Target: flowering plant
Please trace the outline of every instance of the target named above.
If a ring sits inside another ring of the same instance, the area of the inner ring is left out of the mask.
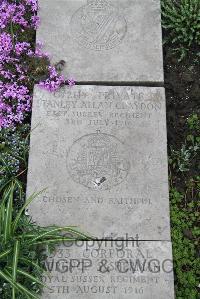
[[[31,109],[33,84],[38,83],[43,88],[44,88],[51,92],[57,90],[61,85],[65,84],[74,85],[73,79],[67,80],[57,71],[55,66],[50,65],[49,55],[42,50],[42,43],[39,42],[35,45],[34,39],[35,35],[35,30],[38,26],[40,21],[37,15],[38,5],[37,0],[20,0],[22,1],[3,0],[0,5],[0,128],[14,127],[17,123],[22,123],[30,111]]]

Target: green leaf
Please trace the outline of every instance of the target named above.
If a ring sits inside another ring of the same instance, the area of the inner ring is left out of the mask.
[[[14,288],[15,286],[16,290],[19,290],[24,296],[24,294],[27,295],[28,299],[30,297],[33,299],[40,299],[35,293],[30,291],[22,285],[19,283],[13,283],[11,276],[11,274],[6,269],[6,274],[1,271],[0,272],[1,272],[3,273],[5,278],[8,278],[6,279]],[[1,277],[1,273],[0,274]]]
[[[6,256],[11,253],[12,249],[9,249],[0,254],[0,259],[4,258]]]
[[[22,270],[19,270],[18,268],[17,272],[22,275],[28,278],[33,282],[38,284],[42,286],[50,289],[48,286],[43,283],[38,279],[32,275]]]
[[[13,210],[13,197],[14,187],[12,183],[11,189],[9,195],[8,203],[7,204],[6,209],[5,222],[3,238],[3,242],[6,243],[11,235],[12,216]]]
[[[16,290],[20,290],[19,286],[17,286],[19,285],[13,282],[11,277],[9,276],[11,275],[7,275],[2,271],[0,269],[0,277],[2,278],[9,283],[12,287],[18,289]]]
[[[35,245],[35,241],[40,240],[38,239],[43,239],[44,237],[48,237],[48,235],[52,235],[51,234],[59,231],[63,231],[63,232],[65,231],[70,232],[74,234],[84,238],[85,239],[89,237],[87,236],[86,235],[79,232],[73,229],[71,228],[73,227],[57,227],[52,229],[51,229],[37,236],[30,241],[30,244],[34,243]],[[68,241],[70,241],[73,239],[71,238],[67,238]]]
[[[18,261],[19,253],[20,244],[18,240],[16,242],[15,240],[14,249],[13,259],[12,272],[12,278],[14,284],[16,282],[17,270]],[[16,298],[15,289],[13,286],[12,291],[12,299],[15,299]]]
[[[15,221],[13,223],[12,227],[12,231],[14,234],[16,230],[20,219],[22,214],[26,208],[35,198],[46,190],[46,188],[41,191],[37,193],[33,193],[27,200],[27,201],[24,205],[20,210],[17,215]]]
[[[3,199],[2,202],[0,206],[0,236],[3,235],[4,230],[5,218],[5,202]]]
[[[33,243],[30,244],[35,245],[44,245],[53,244],[51,243],[55,244],[59,244],[60,242],[67,241],[77,241],[77,239],[72,240],[74,239],[64,238],[59,238],[61,239],[56,238],[54,239],[46,239],[39,241],[37,241]]]
[[[19,260],[23,262],[25,262],[23,263],[29,266],[31,265],[33,267],[39,270],[39,271],[44,273],[45,271],[46,273],[45,269],[44,269],[41,267],[36,263],[29,259],[25,258],[19,257]]]
[[[49,289],[51,288],[49,287],[42,282],[38,279],[32,275],[28,273],[25,271],[18,269],[17,268],[17,273],[22,275],[26,277],[31,280],[31,281],[40,285],[46,288],[50,288]],[[7,268],[10,270],[12,270],[12,268],[10,267]]]

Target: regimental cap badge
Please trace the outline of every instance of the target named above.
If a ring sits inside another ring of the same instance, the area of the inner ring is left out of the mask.
[[[119,11],[119,9],[114,6],[110,3],[112,1],[102,0],[88,0],[86,5],[79,8],[73,15],[70,23],[71,29],[71,33],[74,39],[82,46],[91,50],[99,51],[112,49],[121,43],[125,36],[127,31],[127,26],[126,21],[124,17]]]

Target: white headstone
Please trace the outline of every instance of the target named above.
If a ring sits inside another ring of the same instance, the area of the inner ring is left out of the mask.
[[[170,240],[167,157],[165,96],[163,88],[88,86],[76,86],[72,88],[63,86],[57,93],[52,94],[37,88],[34,97],[32,121],[32,126],[37,128],[31,133],[31,147],[29,165],[28,188],[29,193],[47,188],[47,190],[36,199],[31,207],[34,220],[43,225],[55,224],[64,225],[76,225],[95,236],[100,238],[114,234],[124,238],[126,234],[138,233],[141,240]]]
[[[51,54],[53,62],[57,62],[62,59],[66,61],[66,65],[65,74],[69,76],[74,77],[76,81],[100,81],[111,82],[115,81],[119,82],[123,81],[130,82],[163,82],[162,36],[161,33],[160,10],[160,0],[154,0],[69,0],[40,0],[40,14],[42,21],[37,33],[37,39],[45,42],[45,49]]]

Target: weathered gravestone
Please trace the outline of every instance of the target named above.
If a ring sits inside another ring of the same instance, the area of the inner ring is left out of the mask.
[[[98,242],[92,245],[82,242],[77,245],[65,244],[61,245],[54,257],[47,262],[47,268],[52,278],[44,277],[50,288],[45,291],[43,298],[130,298],[154,298],[157,293],[158,298],[173,298],[173,274],[167,266],[172,266],[169,221],[167,174],[166,134],[164,88],[90,86],[76,86],[72,88],[64,87],[54,94],[35,88],[32,122],[33,131],[31,137],[31,149],[29,162],[28,193],[48,187],[47,191],[39,196],[31,205],[30,212],[36,222],[42,225],[77,225],[86,231],[99,238]],[[164,268],[155,273],[147,268],[141,270],[141,266],[137,265],[137,272],[132,268],[137,261],[137,250],[141,251],[144,256],[142,261],[148,264],[149,260],[156,267],[164,262]],[[98,267],[101,263],[110,265],[107,272],[102,273]],[[146,248],[150,248],[152,254],[145,258]],[[94,252],[87,260],[88,248]],[[100,242],[103,238],[109,240],[105,244]],[[137,240],[147,240],[138,245]],[[136,249],[132,244],[131,240],[136,242]],[[103,282],[99,281],[99,276],[103,276]],[[156,240],[167,240],[162,243]],[[98,259],[94,255],[101,254]],[[114,254],[109,256],[110,252]]]
[[[79,81],[118,82],[123,81],[124,86],[112,86],[82,85],[72,87],[62,87],[57,93],[49,93],[35,86],[32,119],[31,148],[30,153],[27,195],[48,187],[31,205],[29,209],[32,217],[40,225],[75,225],[99,239],[94,242],[65,243],[60,245],[57,250],[45,263],[49,274],[42,278],[50,288],[44,290],[43,299],[124,299],[140,298],[144,299],[157,298],[162,299],[173,298],[173,278],[170,233],[168,187],[165,96],[163,87],[135,87],[127,82],[152,82],[158,86],[163,80],[160,5],[159,0],[90,0],[86,1],[80,0],[40,0],[42,22],[36,38],[45,41],[46,47],[56,62],[62,59],[66,60],[67,66],[64,72]]]
[[[103,241],[87,242],[83,241],[75,244],[67,243],[59,247],[56,253],[50,256],[46,262],[46,266],[49,271],[48,275],[43,277],[43,282],[47,284],[50,289],[45,289],[43,297],[46,299],[61,299],[66,298],[75,299],[79,298],[84,299],[106,299],[110,298],[115,299],[149,299],[153,298],[166,299],[173,299],[173,274],[170,242],[150,242],[112,241]]]
[[[162,43],[160,17],[160,0],[57,0],[40,0],[40,13],[42,21],[41,25],[38,30],[38,40],[45,40],[45,47],[48,52],[52,54],[53,61],[56,62],[63,58],[67,63],[66,74],[72,76],[78,81],[102,81],[111,82],[115,81],[146,82],[163,82]]]
[[[31,136],[31,148],[29,164],[29,193],[48,187],[48,189],[34,201],[31,207],[34,220],[43,225],[54,224],[64,225],[62,224],[78,225],[84,230],[99,238],[111,236],[125,237],[136,232],[142,240],[170,240],[167,163],[165,105],[164,88],[90,86],[76,86],[72,88],[64,87],[54,94],[50,94],[46,91],[37,88],[34,97],[32,123],[32,128],[36,127]]]

